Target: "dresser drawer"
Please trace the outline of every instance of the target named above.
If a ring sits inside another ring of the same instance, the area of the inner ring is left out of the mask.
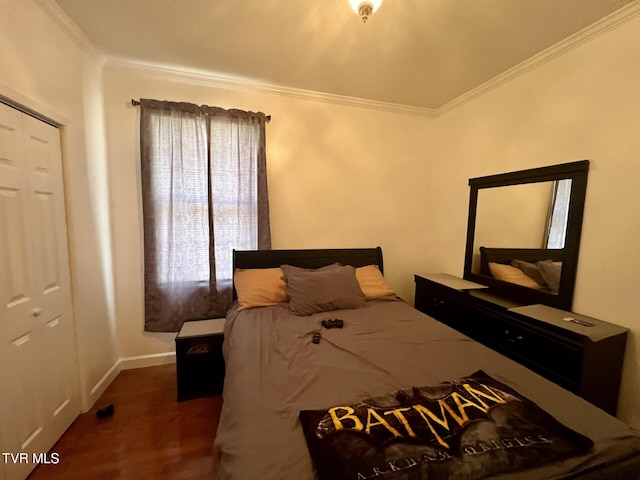
[[[449,293],[447,289],[441,288],[436,284],[418,279],[416,279],[416,285],[415,308],[420,311],[461,332],[467,334],[467,330],[471,329],[472,323],[465,320],[468,318],[468,308],[459,302]]]
[[[476,339],[517,360],[526,366],[572,391],[578,391],[580,375],[582,364],[582,349],[580,345],[565,339],[555,337],[547,332],[541,332],[508,319],[503,319],[498,316],[482,315],[482,328],[477,330],[477,335]]]

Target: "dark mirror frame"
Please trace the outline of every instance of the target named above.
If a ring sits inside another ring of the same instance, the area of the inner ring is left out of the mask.
[[[469,211],[464,273],[464,279],[487,286],[491,292],[522,304],[543,304],[564,310],[571,310],[574,292],[576,275],[589,165],[588,160],[574,162],[507,173],[469,179],[470,190]],[[539,182],[561,180],[572,179],[571,195],[569,204],[565,245],[562,251],[562,267],[558,295],[524,287],[472,272],[472,267],[478,195],[480,189]]]

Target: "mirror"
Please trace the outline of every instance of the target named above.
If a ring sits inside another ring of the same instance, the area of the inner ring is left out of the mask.
[[[470,179],[470,200],[464,278],[487,286],[497,294],[523,304],[540,303],[570,311],[572,303],[589,162],[585,161]]]
[[[492,258],[488,258],[483,266],[480,247],[499,246],[506,249],[563,249],[565,244],[568,212],[572,179],[559,180],[504,186],[497,188],[486,188],[478,191],[476,214],[476,223],[472,264],[472,273],[491,275],[487,263]],[[530,288],[539,288],[553,294],[558,294],[558,282],[553,278],[545,280],[530,270],[529,274],[533,273],[535,285]],[[560,252],[547,252],[548,258],[539,258],[538,261],[545,261],[560,256]],[[553,266],[554,273],[559,278],[561,271],[561,263],[558,259]],[[490,251],[482,250],[487,255]]]

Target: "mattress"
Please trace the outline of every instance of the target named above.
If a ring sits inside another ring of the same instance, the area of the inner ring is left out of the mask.
[[[299,417],[301,410],[318,410],[368,399],[415,386],[432,385],[464,377],[481,370],[533,402],[565,426],[592,440],[595,445],[585,453],[520,471],[486,478],[544,479],[549,478],[640,478],[640,437],[636,431],[603,411],[511,360],[474,341],[411,307],[395,296],[366,300],[363,308],[316,313],[308,316],[293,315],[285,304],[238,311],[233,305],[227,316],[223,349],[226,365],[223,408],[213,450],[219,460],[218,478],[222,480],[260,479],[265,480],[312,480],[317,478]],[[330,318],[341,318],[344,324],[343,328],[323,329],[320,322]],[[314,332],[322,334],[318,344],[312,342]]]

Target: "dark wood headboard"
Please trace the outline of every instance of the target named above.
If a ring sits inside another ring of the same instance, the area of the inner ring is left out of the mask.
[[[528,249],[506,248],[494,248],[480,247],[481,267],[481,274],[491,276],[488,263],[493,262],[507,264],[511,264],[511,261],[516,259],[534,263],[538,261],[550,260],[555,261],[563,261],[564,249]]]
[[[375,248],[335,249],[270,250],[233,250],[233,269],[274,268],[286,264],[306,268],[317,268],[337,262],[342,264],[357,267],[376,264],[383,273],[383,260],[381,247]]]

